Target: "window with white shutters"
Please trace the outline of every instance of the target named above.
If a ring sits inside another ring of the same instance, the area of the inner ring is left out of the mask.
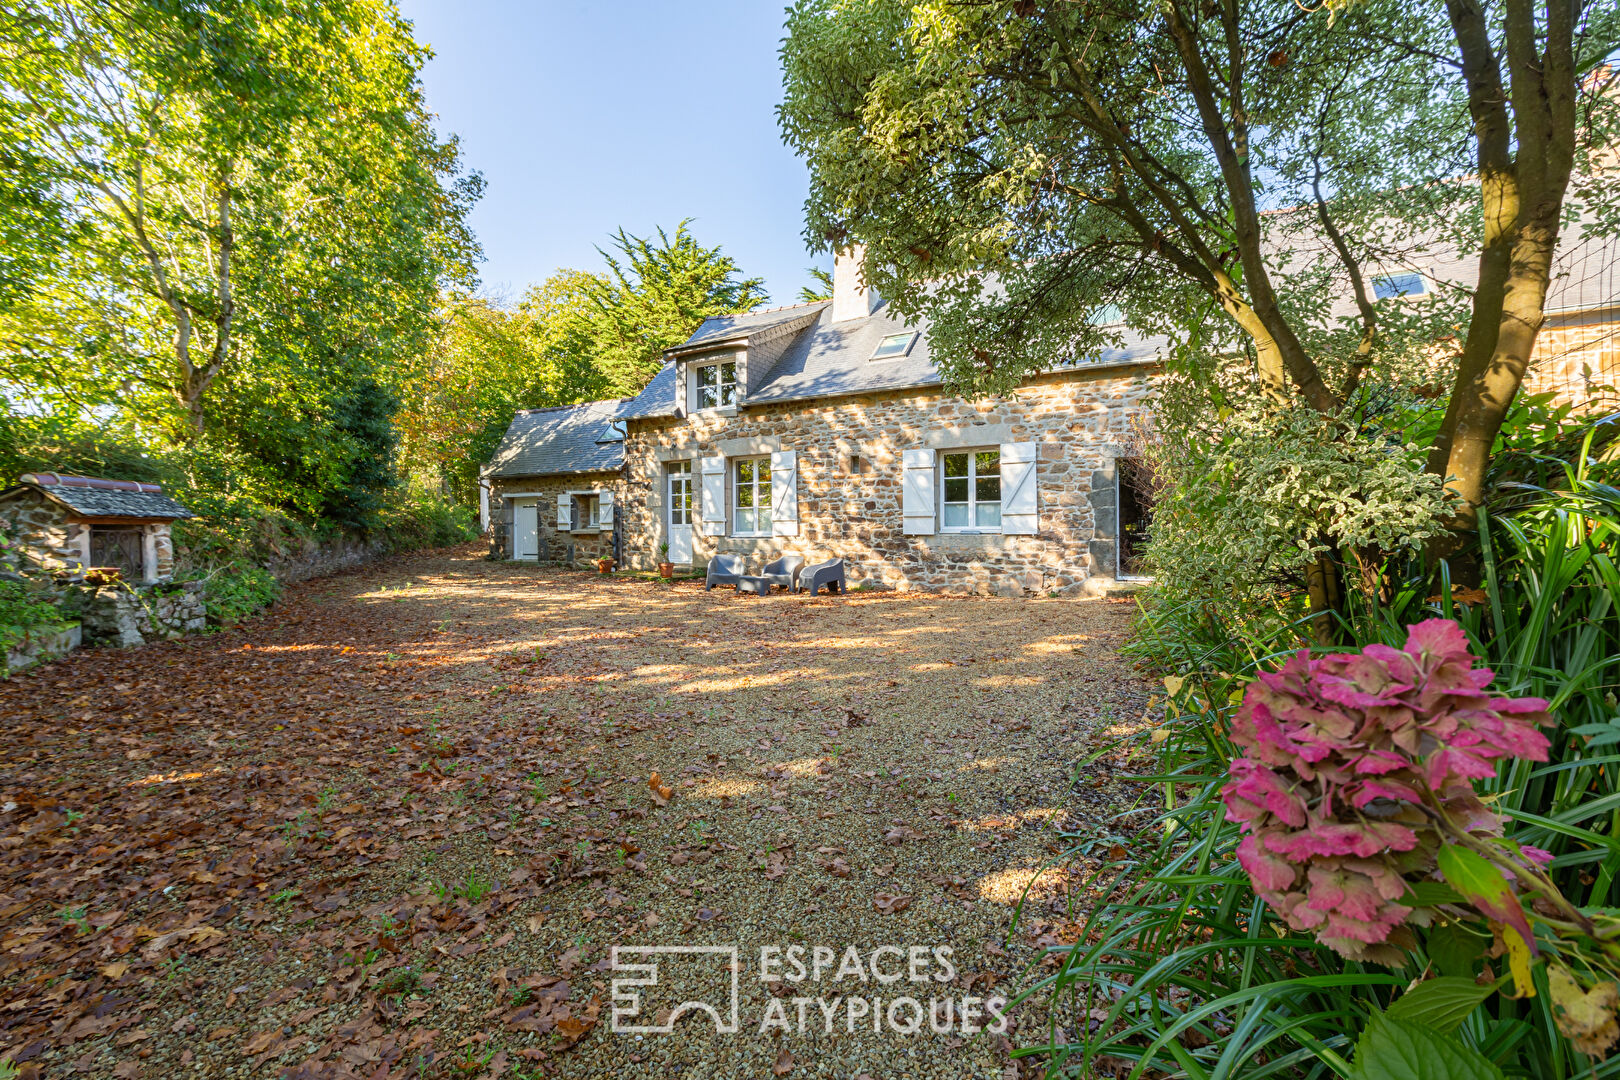
[[[1037,444],[1033,442],[1001,444],[999,457],[1001,510],[1000,515],[1001,533],[1008,535],[1035,535],[1039,529],[1037,478]]]
[[[797,495],[797,455],[795,451],[774,451],[770,458],[771,514],[771,534],[778,536],[798,535],[799,530]]]
[[[902,456],[902,493],[903,531],[905,535],[933,535],[936,530],[935,503],[935,451],[927,448],[904,449]]]

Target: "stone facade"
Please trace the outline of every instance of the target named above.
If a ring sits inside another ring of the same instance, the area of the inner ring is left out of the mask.
[[[589,567],[597,558],[614,556],[612,526],[597,529],[573,528],[565,532],[558,529],[558,497],[562,494],[612,491],[616,505],[622,507],[625,485],[620,472],[596,472],[561,476],[535,477],[505,477],[492,480],[490,490],[492,512],[490,526],[491,552],[500,558],[514,559],[513,543],[514,497],[526,503],[532,497],[537,509],[538,561],[550,565]]]
[[[182,584],[133,589],[118,585],[80,589],[67,605],[79,616],[85,644],[120,646],[139,645],[150,639],[173,638],[205,629],[206,611],[203,599],[203,581],[190,581]]]
[[[683,419],[634,420],[625,436],[626,480],[620,500],[627,566],[651,570],[668,531],[666,474],[672,461],[692,461],[695,493],[700,458],[722,455],[732,458],[789,450],[797,452],[798,535],[742,537],[711,530],[694,508],[693,565],[702,566],[716,553],[740,553],[752,569],[781,554],[799,554],[812,561],[843,557],[849,584],[1003,595],[1078,593],[1092,580],[1113,580],[1116,512],[1113,460],[1126,452],[1134,422],[1145,414],[1151,366],[1136,365],[1069,372],[1035,379],[1004,399],[969,403],[931,387],[697,413]],[[903,452],[909,448],[978,449],[1016,442],[1037,443],[1038,530],[1034,535],[947,533],[908,536],[903,529]],[[728,463],[726,505],[733,503]]]
[[[76,571],[82,568],[87,544],[88,524],[73,519],[62,505],[33,492],[24,490],[0,501],[0,520],[16,544],[14,569],[35,568],[50,571],[65,570]]]

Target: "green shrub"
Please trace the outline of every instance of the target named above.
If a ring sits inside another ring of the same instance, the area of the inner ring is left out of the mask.
[[[20,640],[27,632],[37,627],[57,625],[64,621],[61,612],[44,591],[26,582],[0,580],[0,649]]]
[[[209,621],[217,625],[230,626],[272,602],[280,595],[281,585],[269,571],[250,564],[240,563],[230,568],[216,572],[206,578],[203,596]]]
[[[381,529],[391,551],[399,551],[448,546],[467,542],[477,537],[476,516],[470,508],[455,505],[437,492],[416,492],[406,494],[381,512]]]
[[[1165,675],[1170,701],[1157,741],[1158,769],[1148,780],[1162,809],[1121,859],[1111,840],[1075,833],[1067,857],[1102,855],[1097,882],[1105,899],[1085,919],[1075,946],[1056,950],[1059,967],[1027,985],[1025,994],[1047,996],[1053,1013],[1048,1061],[1054,1074],[1092,1076],[1101,1059],[1131,1063],[1133,1076],[1252,1077],[1360,1076],[1351,1059],[1357,1036],[1377,1011],[1401,1005],[1415,980],[1442,973],[1470,986],[1485,967],[1504,974],[1507,958],[1485,959],[1491,935],[1461,918],[1414,930],[1417,943],[1399,969],[1348,961],[1310,935],[1293,931],[1257,896],[1234,855],[1240,836],[1218,795],[1233,755],[1228,723],[1246,684],[1309,642],[1301,610],[1285,601],[1262,613],[1210,600],[1174,603],[1149,598],[1132,652]],[[1523,453],[1540,475],[1504,477],[1481,524],[1478,546],[1460,557],[1481,567],[1483,590],[1452,590],[1448,565],[1390,564],[1383,593],[1355,599],[1341,625],[1346,648],[1402,643],[1406,625],[1437,616],[1458,621],[1495,675],[1494,694],[1547,698],[1556,721],[1549,761],[1506,760],[1495,778],[1478,783],[1486,803],[1509,819],[1512,839],[1553,853],[1547,874],[1559,891],[1601,924],[1620,901],[1620,775],[1620,702],[1620,575],[1613,557],[1620,531],[1620,491],[1613,486],[1614,455],[1594,448],[1610,431],[1600,423],[1571,443],[1571,424],[1553,425]],[[1463,1044],[1512,1077],[1620,1077],[1620,1056],[1588,1059],[1562,1034],[1548,979],[1605,966],[1584,960],[1582,943],[1538,932],[1541,954],[1569,966],[1534,965],[1537,996],[1517,999],[1482,989],[1459,1010],[1454,1031]]]

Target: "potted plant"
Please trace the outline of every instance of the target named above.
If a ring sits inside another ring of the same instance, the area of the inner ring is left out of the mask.
[[[595,564],[600,574],[610,574],[613,568],[614,560],[609,556],[604,556],[595,560]]]
[[[668,542],[662,542],[659,546],[660,561],[658,565],[659,574],[667,580],[672,579],[674,572],[674,565],[668,558]]]

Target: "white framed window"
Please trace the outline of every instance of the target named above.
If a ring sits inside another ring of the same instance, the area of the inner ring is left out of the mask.
[[[690,526],[692,522],[692,478],[690,461],[680,461],[669,464],[670,523],[673,526]]]
[[[766,536],[772,534],[771,461],[769,457],[735,459],[733,467],[733,536]]]
[[[1001,456],[999,449],[941,453],[941,528],[946,532],[1000,531],[1001,526],[1002,495]]]
[[[696,369],[698,409],[707,409],[734,406],[736,402],[736,363],[732,361],[702,365]]]
[[[587,529],[600,529],[600,502],[598,496],[578,496],[580,528]]]
[[[908,354],[917,336],[915,332],[906,332],[897,334],[888,335],[882,338],[871,356],[870,360],[898,359]]]

